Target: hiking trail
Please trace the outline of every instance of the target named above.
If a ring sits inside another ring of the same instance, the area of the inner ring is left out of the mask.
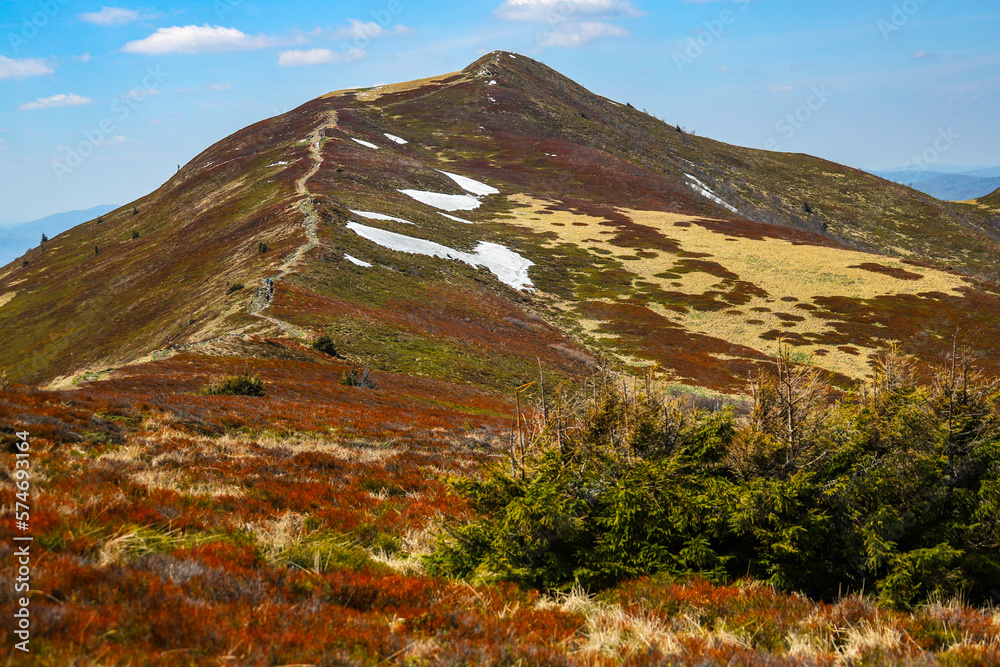
[[[309,180],[318,172],[323,162],[322,148],[325,141],[324,130],[337,125],[337,112],[331,111],[326,113],[324,119],[308,137],[309,153],[313,164],[309,170],[295,182],[295,192],[302,197],[297,206],[304,215],[302,224],[307,240],[285,259],[278,271],[271,279],[270,287],[266,284],[259,287],[249,306],[249,314],[269,321],[290,335],[297,338],[305,337],[305,332],[297,327],[277,318],[259,313],[269,306],[273,298],[275,282],[294,272],[294,268],[305,256],[308,252],[319,245],[318,228],[319,218],[310,192],[307,185]]]

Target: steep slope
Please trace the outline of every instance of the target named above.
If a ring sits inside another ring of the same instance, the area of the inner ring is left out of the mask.
[[[978,203],[995,210],[1000,210],[1000,189],[998,189],[990,194],[977,200]]]
[[[267,338],[284,338],[282,354],[294,355],[311,339],[325,332],[348,358],[375,368],[510,388],[537,376],[539,365],[560,378],[580,377],[602,353],[636,364],[658,363],[674,379],[726,391],[738,390],[752,366],[770,357],[780,337],[800,347],[800,355],[846,378],[858,378],[867,371],[867,355],[891,339],[924,356],[945,349],[957,330],[986,353],[1000,332],[998,288],[971,275],[996,276],[997,234],[982,206],[944,203],[870,175],[812,157],[742,149],[685,133],[638,111],[596,95],[534,60],[498,51],[453,74],[378,88],[335,92],[238,132],[202,153],[149,196],[57,237],[0,273],[0,325],[14,332],[0,359],[18,381],[37,382],[191,348],[223,355],[263,355]],[[276,280],[273,298],[254,289],[266,277]]]
[[[52,215],[39,219],[7,227],[0,227],[0,262],[6,264],[19,257],[29,249],[38,245],[43,234],[52,237],[90,219],[110,212],[118,207],[118,205],[101,205],[85,210],[71,211]]]

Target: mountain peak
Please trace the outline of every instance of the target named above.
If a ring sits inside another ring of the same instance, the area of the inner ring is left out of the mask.
[[[1000,299],[926,263],[935,262],[973,274],[996,275],[1000,243],[980,208],[956,208],[861,172],[816,158],[740,148],[694,135],[628,105],[599,96],[533,58],[496,50],[457,72],[415,81],[335,92],[243,129],[203,151],[152,194],[35,248],[0,272],[0,325],[17,337],[0,350],[0,360],[19,381],[37,382],[191,349],[233,356],[308,358],[308,341],[329,335],[342,353],[360,364],[508,389],[536,376],[538,361],[558,375],[579,378],[597,353],[658,364],[673,378],[727,392],[738,390],[754,365],[768,360],[778,339],[797,345],[802,356],[845,378],[861,378],[878,343],[905,325],[928,334],[912,343],[931,357],[956,329],[982,332],[984,342],[1000,337],[1000,325],[973,315],[1000,311]]]

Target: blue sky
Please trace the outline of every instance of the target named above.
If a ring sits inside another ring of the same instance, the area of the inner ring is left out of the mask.
[[[330,90],[406,80],[457,70],[490,50],[509,50],[537,58],[598,93],[632,105],[702,135],[745,146],[808,153],[864,169],[1000,165],[1000,5],[994,0],[838,0],[465,0],[461,1],[391,0],[329,2],[229,0],[131,4],[54,0],[0,1],[0,223],[11,223],[105,203],[125,203],[156,188],[183,164],[216,141],[251,123],[284,112]]]

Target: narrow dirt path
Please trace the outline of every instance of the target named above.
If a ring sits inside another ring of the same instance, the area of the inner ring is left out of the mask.
[[[319,245],[318,228],[319,217],[312,202],[312,195],[308,188],[308,182],[321,168],[323,160],[321,152],[325,138],[323,134],[324,130],[337,125],[337,115],[334,110],[325,114],[323,121],[309,134],[309,155],[313,165],[295,184],[296,193],[301,196],[298,206],[304,216],[302,223],[307,240],[285,259],[272,279],[272,283],[292,273],[308,252]],[[270,306],[274,288],[269,289],[266,285],[257,289],[248,307],[248,314],[269,322],[290,336],[296,338],[305,338],[307,334],[304,330],[287,322],[260,312]],[[231,333],[189,343],[172,344],[163,349],[151,351],[149,357],[152,361],[171,356],[172,353],[203,348],[229,339],[238,338],[246,339],[247,333],[243,331],[238,333]],[[99,372],[94,369],[81,369],[67,376],[53,380],[48,386],[52,388],[74,387],[73,379],[87,372]],[[139,359],[122,365],[126,366],[143,360]],[[100,372],[118,369],[101,368]]]
[[[325,115],[323,122],[313,130],[308,139],[310,157],[313,163],[310,169],[295,182],[295,190],[302,198],[298,205],[303,214],[303,226],[307,240],[285,259],[279,268],[278,272],[271,280],[276,281],[294,272],[295,267],[300,263],[308,252],[319,245],[318,228],[319,218],[314,206],[311,193],[308,188],[308,182],[320,169],[323,161],[322,148],[325,141],[324,130],[337,124],[337,115],[334,110]],[[305,337],[305,332],[285,321],[259,313],[269,306],[273,296],[273,290],[268,290],[266,286],[261,286],[250,303],[249,314],[271,322],[291,336],[299,338]]]

